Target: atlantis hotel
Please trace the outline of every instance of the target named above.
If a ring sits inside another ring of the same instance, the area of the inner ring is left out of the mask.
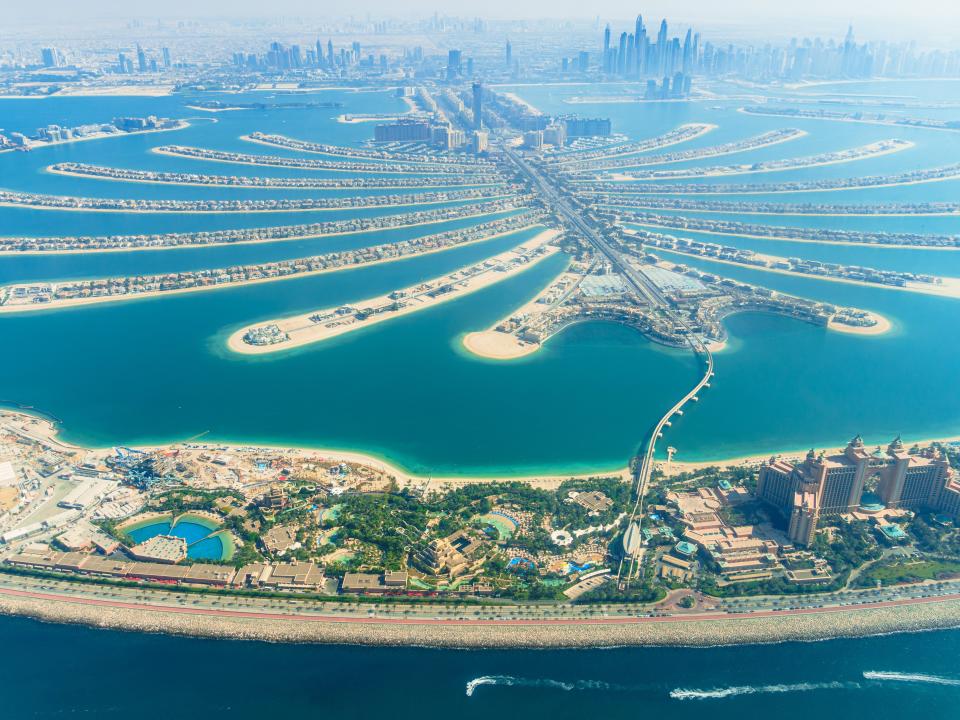
[[[789,520],[788,535],[792,542],[807,546],[813,540],[820,518],[877,508],[878,503],[863,503],[865,488],[875,485],[883,508],[901,508],[912,511],[931,510],[957,517],[960,513],[960,481],[941,452],[933,448],[911,453],[905,449],[899,437],[889,444],[885,453],[878,449],[872,453],[867,451],[861,438],[857,435],[847,446],[842,453],[828,456],[810,451],[803,462],[795,465],[780,458],[772,458],[761,467],[757,490],[758,497],[778,510]]]

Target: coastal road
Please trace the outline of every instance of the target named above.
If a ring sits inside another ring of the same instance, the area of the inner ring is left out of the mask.
[[[26,590],[0,586],[0,596],[91,607],[122,609],[143,612],[260,620],[299,621],[323,623],[350,623],[404,625],[495,626],[596,625],[614,625],[656,623],[690,623],[794,616],[845,613],[855,614],[867,610],[891,608],[913,605],[926,605],[960,600],[960,592],[940,595],[861,603],[857,605],[816,607],[736,613],[717,612],[650,616],[646,615],[626,615],[611,617],[585,617],[579,616],[531,618],[498,618],[386,617],[375,613],[385,608],[371,605],[349,608],[355,612],[366,614],[338,615],[315,612],[274,612],[211,607],[193,607],[155,603],[144,601],[135,602],[114,597],[101,598],[55,592]],[[217,598],[224,602],[230,598]]]

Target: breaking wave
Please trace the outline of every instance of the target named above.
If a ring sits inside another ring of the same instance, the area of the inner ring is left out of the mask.
[[[754,686],[734,686],[722,688],[704,689],[675,689],[670,692],[670,698],[681,700],[695,700],[720,699],[745,695],[799,692],[828,689],[843,689],[860,687],[855,683],[828,682],[820,683],[777,684]]]
[[[906,673],[891,671],[865,671],[863,674],[864,679],[881,681],[914,683],[923,683],[947,686],[960,687],[960,679],[920,673]]]
[[[547,688],[569,692],[575,690],[606,690],[623,689],[622,687],[601,681],[587,680],[580,680],[572,682],[566,682],[547,678],[537,679],[523,678],[501,675],[493,675],[489,676],[483,676],[470,680],[466,685],[466,696],[471,697],[478,687],[489,685],[490,686]]]

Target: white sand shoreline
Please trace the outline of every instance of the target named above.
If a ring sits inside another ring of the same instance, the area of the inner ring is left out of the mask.
[[[398,186],[394,185],[336,186],[302,186],[246,185],[218,183],[185,182],[179,181],[121,178],[104,175],[72,172],[58,169],[51,165],[46,167],[43,171],[56,175],[113,182],[125,182],[139,184],[151,184],[213,188],[226,188],[234,190],[310,191],[333,191],[400,190],[431,190],[491,187],[503,182],[494,182]],[[214,177],[230,177],[228,176],[210,176]]]
[[[237,245],[253,245],[269,243],[282,243],[359,234],[383,232],[471,219],[512,212],[521,212],[527,209],[523,207],[483,213],[478,213],[450,218],[384,227],[304,235],[282,238],[264,238],[256,240],[194,244],[108,248],[75,249],[67,250],[0,250],[0,256],[55,255],[87,254],[179,250],[230,246]]]
[[[521,232],[535,226],[528,225],[450,246],[435,248],[425,251],[402,256],[385,258],[364,263],[357,263],[288,275],[285,275],[211,285],[193,286],[185,288],[118,295],[111,295],[55,301],[49,303],[21,305],[0,305],[0,314],[12,314],[26,312],[52,311],[101,303],[130,301],[200,292],[243,287],[251,285],[290,280],[344,271],[356,270],[433,254],[488,241],[502,235]]]
[[[559,232],[555,230],[545,230],[533,238],[525,241],[511,249],[481,261],[481,263],[495,262],[499,264],[528,253],[533,249],[546,246],[544,253],[530,258],[529,262],[507,271],[486,270],[466,280],[456,280],[450,281],[459,286],[452,291],[414,304],[418,286],[403,289],[406,306],[394,312],[377,314],[367,320],[333,328],[323,325],[311,323],[310,317],[322,313],[324,309],[315,310],[289,317],[259,322],[239,329],[228,338],[227,347],[234,352],[249,355],[261,355],[289,350],[325,341],[347,333],[366,328],[461,298],[521,273],[559,251],[559,248],[547,245]],[[274,324],[289,337],[286,341],[268,345],[251,345],[244,341],[245,335],[255,328]],[[350,304],[351,309],[362,310],[388,305],[392,301],[387,294]],[[427,280],[417,285],[431,285],[434,289],[445,283],[452,276],[479,263],[473,263],[445,275]]]

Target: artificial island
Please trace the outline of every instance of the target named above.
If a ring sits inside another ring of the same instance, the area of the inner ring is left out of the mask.
[[[525,646],[729,643],[840,636],[956,625],[960,600],[960,453],[954,439],[866,442],[858,435],[838,449],[780,452],[702,464],[678,461],[668,441],[671,425],[709,400],[728,335],[725,320],[743,312],[790,318],[867,343],[888,333],[895,323],[880,311],[772,289],[723,270],[730,267],[958,299],[960,279],[939,274],[773,254],[686,237],[685,233],[876,250],[956,251],[959,237],[948,232],[833,229],[714,218],[706,214],[877,217],[956,216],[957,202],[783,203],[725,196],[859,191],[930,183],[960,178],[958,164],[806,180],[796,175],[819,168],[881,162],[916,148],[915,140],[890,137],[819,152],[774,157],[816,132],[788,126],[708,145],[720,122],[686,122],[639,139],[615,133],[610,118],[548,112],[464,66],[460,50],[450,50],[441,74],[398,85],[368,71],[373,89],[402,98],[405,113],[340,113],[337,123],[370,128],[372,136],[352,147],[252,129],[238,138],[250,152],[186,144],[152,146],[153,169],[63,159],[43,165],[46,176],[78,183],[122,183],[238,191],[231,199],[127,198],[1,190],[0,205],[26,211],[193,215],[370,211],[348,219],[260,227],[119,234],[3,235],[0,253],[9,258],[180,253],[182,270],[5,282],[0,288],[0,314],[14,318],[63,312],[81,320],[89,305],[160,301],[168,295],[220,291],[435,256],[457,266],[334,306],[302,300],[296,311],[224,329],[221,340],[233,362],[314,350],[335,338],[431,309],[547,265],[552,275],[495,324],[463,332],[458,350],[503,368],[549,346],[549,341],[576,323],[611,322],[634,329],[658,345],[695,356],[697,376],[637,439],[635,453],[619,471],[505,478],[417,475],[380,458],[337,450],[234,444],[199,438],[164,446],[92,448],[60,439],[57,420],[24,408],[0,411],[0,610],[45,618],[178,633],[307,641]],[[700,52],[691,41],[651,43],[638,17],[636,33],[611,47],[608,30],[599,78],[665,77],[632,102],[683,102],[691,96],[691,68]],[[189,120],[125,119],[78,133],[57,128],[2,139],[2,148],[33,153],[69,140],[187,128]],[[949,124],[748,106],[741,115],[953,131]],[[255,245],[289,256],[249,263],[191,261],[201,253]],[[191,100],[195,112],[283,111],[283,105]],[[300,51],[277,46],[264,62],[280,77]],[[327,58],[319,44],[309,67],[350,72],[353,60]],[[359,245],[303,254],[298,243],[331,243],[357,235]],[[252,197],[254,190],[320,192],[324,197]],[[763,158],[691,164],[760,151]],[[300,103],[301,108],[342,108],[340,103]],[[727,182],[744,174],[773,181]]]

